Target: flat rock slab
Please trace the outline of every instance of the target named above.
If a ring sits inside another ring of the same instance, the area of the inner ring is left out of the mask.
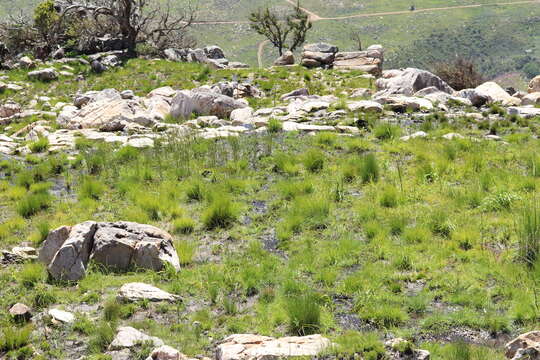
[[[146,342],[151,342],[154,346],[159,347],[165,345],[161,339],[147,335],[140,331],[132,327],[119,327],[118,331],[116,336],[110,345],[109,350],[119,350],[136,346]]]
[[[257,360],[279,358],[299,357],[300,356],[310,357],[318,355],[322,351],[331,345],[331,341],[320,335],[314,335],[299,337],[293,337],[275,338],[264,336],[248,334],[235,334],[226,338],[218,344],[216,352],[216,360]]]
[[[61,323],[71,323],[75,320],[75,316],[72,313],[65,311],[57,309],[52,309],[48,311],[48,315],[52,317],[52,319],[57,321]]]
[[[158,302],[161,301],[168,301],[172,302],[179,299],[179,297],[151,285],[143,283],[127,283],[122,286],[119,290],[118,299],[122,301],[133,301],[146,300]]]

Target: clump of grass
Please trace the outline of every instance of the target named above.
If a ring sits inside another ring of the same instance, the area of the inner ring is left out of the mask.
[[[29,344],[31,336],[32,328],[31,326],[26,326],[21,328],[13,326],[4,326],[0,331],[0,351],[11,351],[19,349]]]
[[[322,152],[314,149],[310,149],[305,155],[303,161],[305,167],[309,172],[316,173],[320,172],[323,169],[325,160],[324,155]]]
[[[277,187],[285,200],[290,200],[302,195],[306,195],[310,194],[314,192],[314,186],[310,181],[304,180],[302,181],[284,181],[278,184]]]
[[[197,245],[196,242],[183,240],[184,241],[179,241],[175,243],[175,246],[179,259],[181,265],[188,265],[192,263],[195,257],[197,249]]]
[[[89,341],[89,350],[93,353],[99,353],[105,350],[114,338],[115,332],[115,326],[110,324],[105,321],[100,321],[95,327],[93,334]]]
[[[427,242],[430,238],[431,234],[429,230],[423,227],[419,226],[407,228],[403,231],[402,237],[406,243],[413,244],[423,243]]]
[[[39,263],[29,263],[24,265],[24,267],[19,271],[18,276],[19,281],[27,288],[32,288],[38,283],[44,280],[45,276],[45,273],[43,265]]]
[[[312,294],[301,294],[303,295],[293,296],[286,298],[286,310],[289,320],[289,329],[291,333],[301,336],[317,333],[321,326],[321,313],[320,306],[316,297]]]
[[[187,185],[185,191],[188,201],[201,201],[204,199],[205,191],[205,187],[203,183],[199,180],[195,181],[194,181]]]
[[[439,235],[443,237],[449,237],[451,233],[455,230],[455,225],[450,220],[446,211],[442,209],[435,209],[432,213],[429,220],[429,227],[433,234]]]
[[[524,208],[518,223],[518,252],[520,260],[533,267],[539,256],[540,252],[540,213],[537,203],[531,203]]]
[[[300,170],[296,159],[289,155],[281,152],[274,154],[273,159],[273,171],[291,176],[295,176],[299,174]]]
[[[321,132],[317,134],[316,134],[314,138],[315,143],[321,146],[324,146],[331,147],[335,145],[337,141],[337,136],[335,133],[331,132]]]
[[[48,193],[44,192],[37,193],[31,193],[27,195],[18,201],[16,207],[17,213],[21,216],[25,218],[29,218],[37,213],[41,210],[49,208],[51,204],[51,197]]]
[[[365,359],[385,359],[386,353],[384,346],[375,333],[362,333],[354,331],[346,331],[335,340],[337,346],[333,348],[332,353],[334,355],[339,359],[355,358],[353,357],[358,354]]]
[[[195,227],[195,222],[192,218],[180,217],[182,218],[175,219],[173,223],[173,231],[178,234],[190,234],[194,231]]]
[[[79,193],[79,200],[88,199],[99,200],[105,191],[106,187],[103,183],[96,179],[90,177],[86,177],[82,182],[80,186]]]
[[[42,137],[37,140],[33,142],[31,142],[28,146],[31,152],[34,153],[40,153],[44,152],[48,149],[49,145],[49,142],[47,138],[43,137]]]
[[[326,198],[319,196],[310,196],[306,197],[299,197],[294,202],[289,216],[291,222],[299,226],[293,231],[297,232],[301,226],[306,226],[315,229],[325,228],[327,223],[328,223],[330,211],[330,202]]]
[[[273,134],[278,133],[283,129],[283,127],[282,122],[274,118],[271,118],[268,122],[267,126],[268,132]]]
[[[360,316],[361,318],[370,322],[376,326],[380,328],[388,328],[398,326],[404,323],[408,318],[407,314],[400,308],[398,307],[382,303],[384,304],[380,304],[365,306],[360,312]]]
[[[115,322],[120,318],[122,310],[122,306],[114,297],[110,297],[112,298],[107,299],[104,305],[103,311],[103,315],[104,319],[108,322]]]
[[[361,180],[365,183],[372,182],[376,182],[379,180],[380,174],[378,163],[377,159],[375,155],[371,153],[363,157],[360,168],[360,176]]]
[[[215,194],[212,201],[208,207],[204,212],[202,216],[202,221],[207,229],[226,228],[230,227],[237,219],[238,215],[238,210],[230,199],[222,195]]]
[[[392,186],[386,186],[380,196],[379,201],[380,205],[384,207],[391,208],[395,208],[398,204],[399,198],[399,194],[396,188]]]
[[[514,202],[521,199],[519,195],[510,192],[504,191],[500,191],[486,198],[485,198],[482,204],[482,209],[485,211],[497,211],[510,210]]]
[[[380,140],[391,140],[399,137],[401,133],[401,129],[399,126],[388,123],[383,123],[378,125],[373,129],[373,133],[376,138]]]

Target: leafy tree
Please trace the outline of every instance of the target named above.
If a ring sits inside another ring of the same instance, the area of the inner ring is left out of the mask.
[[[304,43],[308,31],[312,28],[312,24],[309,20],[308,14],[301,10],[299,0],[292,12],[284,15],[279,14],[274,10],[270,10],[268,7],[252,13],[249,17],[251,28],[259,34],[265,36],[278,50],[280,56],[283,55],[284,49],[293,51]]]

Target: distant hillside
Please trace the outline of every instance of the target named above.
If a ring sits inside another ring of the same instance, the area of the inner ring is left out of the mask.
[[[487,76],[494,77],[508,72],[534,68],[540,64],[540,3],[526,3],[520,2],[501,5],[501,0],[398,0],[389,1],[369,0],[302,0],[302,6],[324,19],[315,23],[307,41],[326,41],[337,44],[340,48],[353,50],[356,46],[349,36],[353,32],[361,32],[365,45],[380,43],[387,48],[387,66],[416,66],[428,68],[435,62],[448,60],[459,54],[474,59]],[[278,6],[284,8],[292,6],[285,0],[199,0],[199,20],[204,21],[236,21],[240,23],[213,25],[196,25],[192,32],[201,44],[216,44],[224,48],[229,58],[257,65],[257,46],[263,39],[251,31],[246,21],[250,12],[261,6]],[[13,9],[12,0],[0,0],[0,14],[4,16]],[[264,52],[264,64],[269,65],[277,54],[268,46]],[[16,0],[19,9],[30,10],[35,0]],[[375,14],[385,12],[404,12],[394,15],[341,18],[351,16]],[[457,6],[468,7],[434,11],[424,11],[428,9]],[[409,11],[413,4],[416,11]],[[176,5],[188,0],[180,0]],[[483,7],[473,7],[482,3]]]

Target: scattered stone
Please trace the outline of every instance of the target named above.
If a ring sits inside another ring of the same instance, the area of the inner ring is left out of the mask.
[[[149,336],[136,329],[132,327],[119,327],[118,331],[116,336],[110,345],[108,350],[119,350],[136,346],[146,342],[151,342],[153,346],[160,347],[164,345],[163,341],[156,337]]]
[[[460,139],[464,139],[464,136],[460,135],[462,134],[454,133],[449,133],[444,135],[441,137],[447,140]]]
[[[65,54],[65,50],[62,48],[58,48],[58,49],[54,51],[51,55],[52,58],[55,59],[60,59],[64,58]]]
[[[350,96],[351,98],[362,97],[368,97],[372,94],[370,89],[364,88],[358,88],[360,89],[356,89]]]
[[[1,105],[0,106],[0,118],[7,118],[19,113],[21,113],[22,109],[20,105],[14,102],[7,102]]]
[[[264,336],[248,334],[237,334],[230,336],[219,342],[215,353],[216,360],[241,360],[264,359],[280,359],[294,357],[312,357],[316,356],[331,345],[330,340],[319,335],[313,335],[301,337],[293,337],[275,338]]]
[[[32,316],[30,308],[24,304],[20,303],[16,303],[16,304],[12,306],[9,310],[10,315],[11,315],[16,322],[26,322],[30,320]]]
[[[57,309],[52,309],[48,311],[48,315],[55,321],[61,323],[71,323],[75,320],[75,316],[72,313],[65,311]]]
[[[33,80],[37,80],[46,82],[58,79],[58,74],[54,68],[45,68],[47,69],[43,69],[34,71],[28,73],[28,77]]]
[[[429,135],[428,134],[422,131],[420,131],[413,133],[413,134],[401,137],[400,140],[404,141],[408,141],[412,139],[421,138],[425,138]]]
[[[405,112],[409,110],[416,111],[428,111],[433,109],[433,105],[431,101],[427,99],[412,96],[396,95],[382,95],[374,98],[375,101],[381,104],[389,106],[392,111],[399,112]]]
[[[97,60],[93,60],[91,63],[91,67],[92,71],[98,74],[102,73],[107,70],[107,67]]]
[[[196,360],[188,357],[181,353],[177,350],[169,346],[165,345],[155,349],[146,360]]]
[[[13,254],[23,259],[24,260],[32,260],[37,259],[37,251],[35,248],[31,247],[23,246],[25,247],[14,247],[11,251]]]
[[[295,60],[294,55],[291,51],[286,51],[284,54],[274,61],[274,65],[277,66],[286,66],[293,65],[295,64]]]
[[[128,283],[123,285],[119,290],[118,299],[122,301],[134,301],[145,300],[157,302],[162,301],[166,301],[173,302],[179,299],[179,297],[175,295],[169,293],[151,285],[146,284],[142,283]]]
[[[521,335],[506,344],[505,349],[505,354],[508,359],[517,360],[536,360],[540,359],[540,331],[532,331]]]
[[[36,66],[33,60],[28,57],[29,56],[25,56],[19,59],[19,64],[22,68],[26,69],[30,69],[35,67]]]

